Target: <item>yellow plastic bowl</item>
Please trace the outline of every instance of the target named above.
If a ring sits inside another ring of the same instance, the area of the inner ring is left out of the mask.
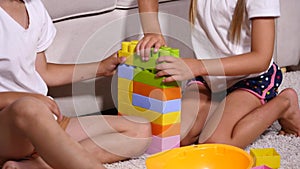
[[[221,144],[201,144],[199,145],[195,145],[178,148],[173,149],[169,150],[149,156],[146,160],[147,169],[250,169],[253,164],[253,160],[251,156],[245,151],[239,148],[233,146]]]

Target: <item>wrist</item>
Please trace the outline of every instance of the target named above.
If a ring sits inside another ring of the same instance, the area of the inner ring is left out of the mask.
[[[103,69],[104,65],[102,61],[101,61],[96,65],[98,65],[97,70],[96,77],[99,77],[104,75],[104,73]]]
[[[197,71],[195,73],[195,77],[199,76],[203,76],[208,75],[207,71],[205,67],[205,65],[203,61],[204,60],[199,60],[201,59],[197,60],[198,64],[198,69],[196,69]]]

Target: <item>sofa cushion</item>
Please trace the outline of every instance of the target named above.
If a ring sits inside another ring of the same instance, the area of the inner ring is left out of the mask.
[[[138,0],[117,0],[117,8],[122,9],[126,9],[136,7],[138,6],[137,1]],[[162,2],[173,1],[175,0],[159,0],[159,2]]]
[[[42,0],[49,13],[51,17],[54,21],[82,15],[85,15],[99,13],[109,11],[115,9],[117,0],[62,0],[58,1],[50,0]]]

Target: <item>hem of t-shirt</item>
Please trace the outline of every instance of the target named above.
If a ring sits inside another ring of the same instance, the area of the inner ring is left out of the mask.
[[[49,47],[53,42],[56,35],[56,29],[55,29],[52,34],[48,41],[42,46],[37,49],[37,52],[42,52],[46,50],[48,47],[49,49]]]
[[[249,15],[248,17],[249,19],[253,18],[262,17],[280,17],[280,12],[274,10],[270,10],[268,11],[257,11],[251,12],[254,14],[250,15],[252,14],[247,14]]]

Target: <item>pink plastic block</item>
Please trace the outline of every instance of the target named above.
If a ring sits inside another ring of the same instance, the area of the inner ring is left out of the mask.
[[[273,169],[265,165],[262,166],[257,166],[251,169]]]
[[[147,151],[145,152],[148,154],[152,154],[167,150],[174,148],[176,148],[180,146],[180,135],[175,135],[177,136],[173,136],[162,138],[163,137],[154,136],[152,137],[152,141]]]

